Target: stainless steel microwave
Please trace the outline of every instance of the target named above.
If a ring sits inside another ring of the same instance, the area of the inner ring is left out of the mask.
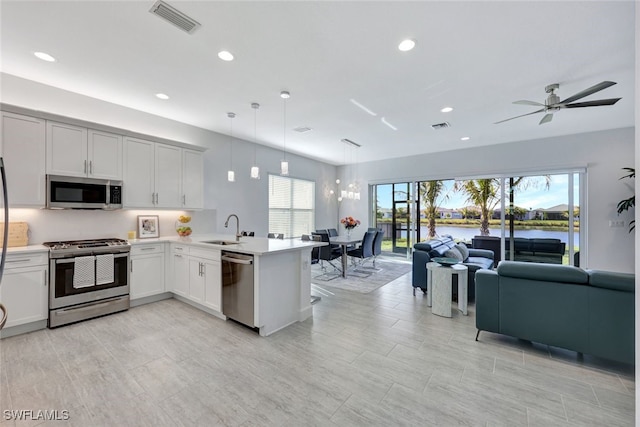
[[[122,208],[122,182],[111,180],[51,175],[47,175],[46,183],[47,187],[47,200],[46,207],[50,209],[97,209],[110,210]]]

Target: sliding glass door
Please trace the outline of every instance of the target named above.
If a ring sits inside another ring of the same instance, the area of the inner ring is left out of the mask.
[[[376,199],[374,223],[380,228],[385,228],[385,235],[390,237],[385,249],[398,253],[409,253],[413,243],[447,235],[475,247],[493,250],[497,260],[506,259],[520,261],[580,265],[580,233],[582,184],[584,180],[584,171],[569,171],[560,173],[483,178],[467,180],[439,180],[377,185],[372,189]]]

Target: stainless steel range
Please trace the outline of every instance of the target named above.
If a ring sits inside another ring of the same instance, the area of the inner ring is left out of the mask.
[[[50,286],[48,327],[52,328],[75,322],[129,309],[129,263],[130,245],[126,240],[111,238],[106,239],[50,242],[42,243],[50,249]]]

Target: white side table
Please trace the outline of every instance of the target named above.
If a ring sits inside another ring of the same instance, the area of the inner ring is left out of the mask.
[[[468,315],[467,309],[468,299],[468,268],[461,264],[456,264],[452,266],[443,266],[434,262],[429,262],[427,265],[427,305],[432,307],[432,314],[439,315],[445,317],[452,317],[451,308],[452,282],[454,273],[458,276],[458,309],[464,315]]]

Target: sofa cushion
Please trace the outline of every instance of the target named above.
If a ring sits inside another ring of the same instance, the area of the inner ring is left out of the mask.
[[[426,252],[430,252],[432,250],[432,246],[431,242],[421,242],[414,244],[414,249]],[[438,242],[438,246],[440,243],[441,242]]]
[[[596,287],[611,289],[635,293],[635,276],[634,274],[603,271],[591,270],[587,270],[587,274],[589,275],[589,284]]]
[[[463,257],[459,250],[458,251],[457,247],[454,247],[444,252],[445,257],[452,258],[456,259],[461,262],[463,261]]]
[[[470,270],[485,269],[492,269],[493,265],[493,260],[488,258],[482,257],[477,257],[471,256],[465,260],[464,263]]]
[[[458,243],[456,246],[456,247],[460,252],[463,258],[463,261],[467,259],[469,256],[469,250],[465,244],[463,243]]]
[[[534,280],[575,284],[588,284],[589,280],[589,276],[587,272],[577,267],[562,265],[533,263],[514,261],[501,261],[498,266],[497,271],[500,276],[519,278]]]

